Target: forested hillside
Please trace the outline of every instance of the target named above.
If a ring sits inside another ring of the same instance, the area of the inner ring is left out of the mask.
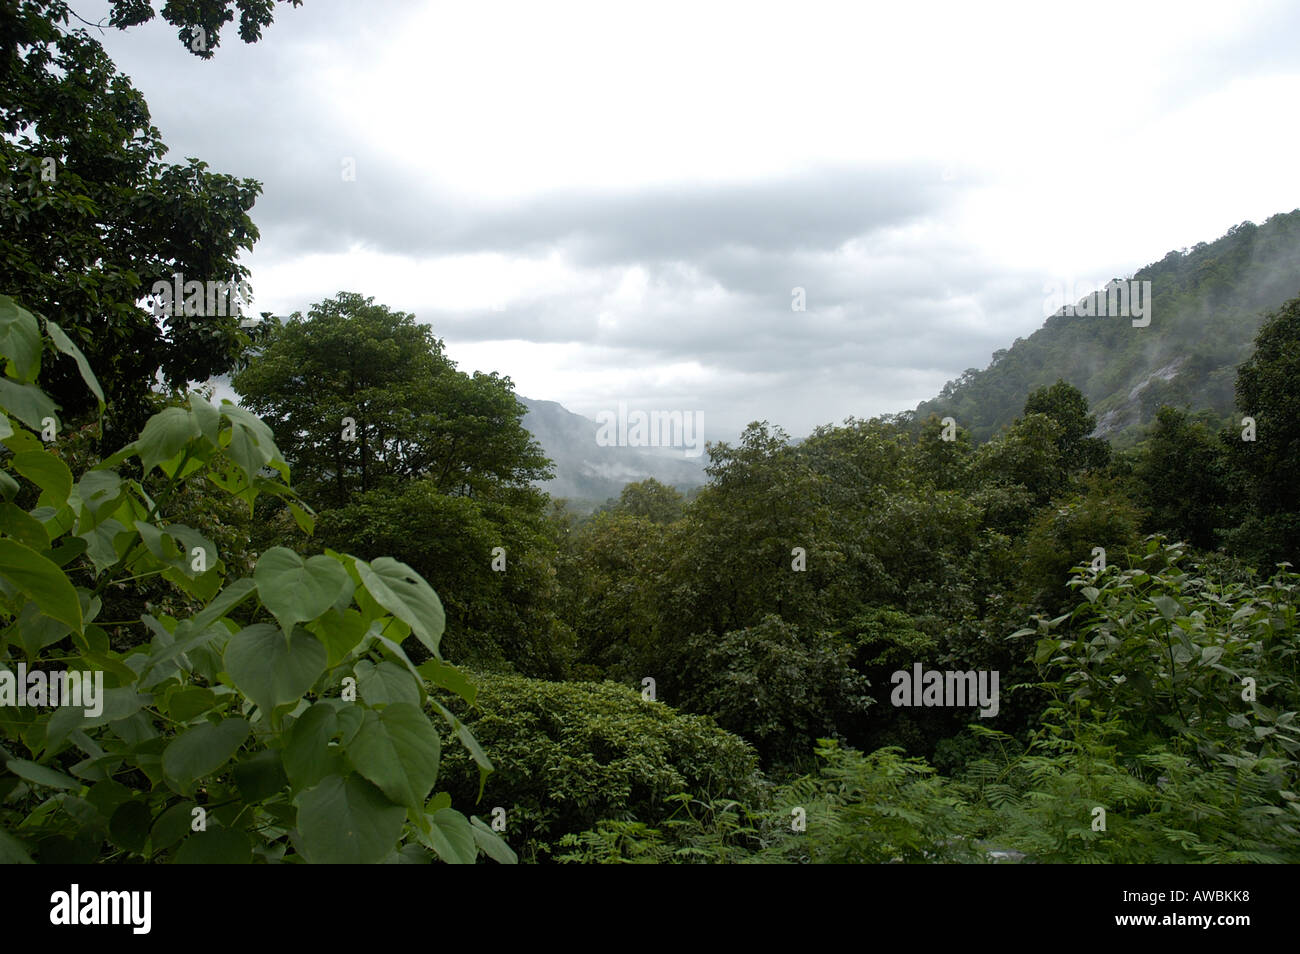
[[[1,59],[5,136],[0,138],[0,446],[0,860],[9,863],[1300,863],[1300,426],[1300,211],[1143,269],[1156,291],[1151,327],[1061,317],[917,417],[849,418],[796,441],[767,420],[707,449],[706,484],[690,498],[655,478],[628,484],[598,512],[580,515],[537,487],[554,474],[508,375],[459,370],[436,329],[371,293],[341,292],[256,325],[150,300],[151,279],[182,267],[208,279],[258,234],[247,218],[258,184],[167,162],[142,100],[60,2],[29,0],[0,14],[20,53]],[[1127,447],[1098,424],[1145,373],[1178,362],[1182,369],[1152,407]],[[193,379],[227,372],[244,403],[217,400]],[[271,8],[243,4],[240,37],[257,41]],[[178,206],[204,224],[186,236],[166,226]],[[168,6],[183,39],[201,25]],[[119,3],[123,27],[150,6]],[[45,156],[58,156],[56,180],[41,177]]]
[[[1247,357],[1264,315],[1300,292],[1300,210],[1272,215],[1263,225],[1243,222],[1215,241],[1170,253],[1125,279],[1151,282],[1152,312],[1149,326],[1135,327],[1128,317],[1052,314],[1039,330],[996,353],[985,370],[971,369],[945,387],[939,396],[918,406],[913,417],[918,423],[930,415],[952,416],[982,442],[1011,423],[1032,391],[1061,379],[1082,391],[1098,416],[1098,433],[1121,445],[1131,444],[1163,404],[1194,411],[1208,410],[1221,417],[1232,412],[1235,368]]]

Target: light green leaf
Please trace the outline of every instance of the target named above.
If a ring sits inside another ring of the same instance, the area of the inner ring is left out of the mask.
[[[64,462],[47,451],[16,453],[11,460],[11,467],[45,492],[40,497],[40,504],[58,507],[67,503],[73,484],[72,473]]]
[[[441,744],[438,734],[423,711],[416,704],[398,701],[379,711],[366,709],[361,727],[346,748],[348,759],[361,775],[377,785],[392,800],[417,810],[421,809],[437,778]]]
[[[453,666],[431,658],[417,668],[419,673],[435,685],[455,693],[472,706],[476,703],[477,689],[463,672]]]
[[[342,565],[330,557],[319,555],[304,561],[301,556],[284,547],[275,547],[261,554],[253,575],[261,600],[287,633],[291,631],[295,623],[314,620],[335,605],[349,602],[355,585]]]
[[[442,808],[427,817],[431,829],[426,833],[416,826],[417,836],[445,862],[452,864],[474,864],[477,857],[477,845],[473,828],[463,814],[449,808]]]
[[[22,382],[34,381],[39,373],[42,344],[38,325],[33,315],[20,306],[8,295],[0,295],[0,354],[8,361],[12,375]]]
[[[0,408],[17,418],[28,427],[36,431],[42,430],[44,419],[50,417],[57,418],[55,405],[48,395],[32,384],[20,384],[5,378],[0,378]]]
[[[358,559],[355,564],[366,589],[379,604],[409,626],[416,637],[437,657],[440,637],[445,629],[445,612],[438,596],[425,580],[404,563],[388,557],[381,557],[369,563]]]
[[[226,671],[239,689],[253,701],[268,717],[276,706],[297,702],[326,669],[326,651],[318,639],[298,628],[287,641],[278,628],[267,624],[255,624],[241,630],[230,638],[223,656]]]
[[[501,864],[518,864],[518,858],[516,854],[502,838],[476,816],[471,816],[470,820],[474,830],[474,836],[477,844],[489,857]]]
[[[149,419],[135,444],[135,452],[140,458],[143,472],[146,476],[158,464],[175,456],[193,439],[200,436],[199,424],[187,409],[172,406],[165,408]]]
[[[57,565],[34,550],[13,540],[0,538],[0,576],[4,576],[22,591],[31,597],[46,615],[66,623],[79,633],[83,630],[82,610],[75,588]]]
[[[409,671],[387,660],[382,660],[377,666],[366,660],[359,660],[354,669],[358,691],[366,704],[372,707],[380,707],[404,701],[418,707],[422,701],[419,685]]]

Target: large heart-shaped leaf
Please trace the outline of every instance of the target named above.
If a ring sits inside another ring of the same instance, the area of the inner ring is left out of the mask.
[[[346,779],[332,774],[297,797],[298,845],[308,862],[330,864],[372,864],[380,862],[392,852],[400,835],[405,813],[403,807],[389,801],[378,788],[360,776],[350,774]]]
[[[330,557],[319,555],[306,560],[286,547],[275,547],[265,552],[259,559],[253,575],[262,601],[287,633],[297,623],[316,619],[337,603],[344,604],[351,599],[355,585],[342,565]]]
[[[201,435],[199,424],[188,410],[174,406],[165,408],[150,418],[135,443],[135,451],[141,459],[143,473],[147,475],[154,466],[175,456],[193,439]]]
[[[296,630],[287,641],[278,628],[269,624],[255,624],[241,630],[230,638],[223,655],[225,670],[238,688],[257,704],[264,714],[269,714],[276,706],[298,701],[326,669],[326,651],[318,640],[301,629]]]
[[[34,316],[16,303],[8,295],[0,295],[0,353],[10,364],[13,374],[18,380],[26,382],[34,381],[39,371],[42,346],[39,328]]]
[[[438,596],[425,580],[406,564],[388,557],[381,557],[368,564],[358,559],[355,564],[363,584],[375,601],[409,626],[416,637],[437,657],[440,637],[445,629],[445,612]]]
[[[380,710],[366,710],[360,729],[347,746],[347,757],[359,773],[380,787],[389,798],[416,810],[422,810],[425,800],[437,779],[440,757],[440,740],[437,732],[423,711],[416,705],[406,702],[396,702]]]
[[[185,791],[197,780],[213,773],[231,759],[251,733],[251,727],[246,720],[239,718],[228,718],[216,723],[204,723],[183,732],[168,745],[162,756],[162,765],[165,775]]]

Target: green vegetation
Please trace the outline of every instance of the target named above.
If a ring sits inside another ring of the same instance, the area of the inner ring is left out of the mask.
[[[166,164],[142,101],[60,2],[25,1],[0,16],[24,52],[2,61],[4,193],[0,201],[0,491],[0,860],[11,862],[819,862],[1300,862],[1300,577],[1290,569],[1300,547],[1300,329],[1300,212],[1275,217],[1141,270],[1156,292],[1150,328],[1059,317],[913,414],[824,426],[799,442],[764,421],[708,449],[707,485],[687,497],[656,479],[629,485],[595,513],[579,515],[535,488],[551,474],[508,377],[458,371],[429,327],[364,295],[346,292],[248,332],[232,316],[153,316],[141,303],[153,281],[178,271],[224,281],[257,234],[247,215],[259,184]],[[205,0],[163,8],[187,46],[240,14],[240,36],[251,43],[270,22],[269,3]],[[906,707],[893,691],[901,675],[997,673],[995,713],[946,682]],[[244,403],[214,402],[189,381],[229,371]],[[117,0],[114,23],[129,27],[153,16],[150,3]],[[196,225],[184,235],[161,225],[180,208]],[[78,705],[51,705],[66,681],[77,684]]]

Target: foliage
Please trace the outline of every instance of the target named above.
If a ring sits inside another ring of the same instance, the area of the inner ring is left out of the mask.
[[[199,474],[250,509],[261,494],[282,498],[306,528],[312,523],[287,483],[288,469],[263,421],[229,401],[216,408],[199,393],[152,416],[136,441],[79,475],[33,435],[50,400],[37,386],[43,341],[37,318],[0,295],[0,347],[6,372],[0,391],[0,437],[8,452],[0,486],[6,499],[0,529],[0,662],[20,705],[4,709],[0,783],[0,845],[7,860],[69,861],[280,862],[474,861],[480,851],[502,861],[514,856],[488,827],[453,810],[445,792],[433,792],[440,775],[441,737],[426,709],[441,713],[485,774],[492,765],[437,695],[451,693],[472,704],[475,690],[461,673],[440,660],[444,610],[430,586],[406,565],[386,557],[367,561],[333,551],[306,559],[281,546],[260,554],[251,577],[227,580],[225,563],[211,539],[170,517],[178,491]],[[157,574],[203,607],[192,615],[143,614],[153,639],[124,653],[113,649],[99,619],[108,589],[148,574]],[[19,664],[43,672],[37,687],[60,678],[104,687],[96,702],[84,694],[48,712],[46,690],[30,696],[16,678]],[[417,671],[397,644],[412,633],[434,658]],[[167,478],[156,494],[124,472],[128,462]],[[45,322],[45,338],[84,367],[81,356],[53,322]],[[30,486],[40,492],[35,508],[23,509],[12,502]],[[71,574],[81,570],[93,585],[75,586]]]
[[[716,727],[709,719],[677,712],[662,703],[644,700],[637,691],[609,682],[548,682],[515,676],[475,673],[479,707],[462,715],[496,768],[485,787],[483,805],[504,808],[509,836],[526,860],[548,860],[564,835],[580,833],[603,819],[635,820],[654,827],[671,813],[667,798],[686,791],[701,799],[754,798],[756,759],[748,744]],[[443,765],[444,783],[455,799],[474,798],[479,783],[466,753],[448,752]]]
[[[232,368],[250,339],[236,313],[194,315],[179,307],[161,321],[139,304],[159,281],[240,282],[250,274],[238,257],[251,248],[259,235],[248,214],[261,188],[257,181],[210,173],[205,163],[192,159],[182,166],[161,161],[166,151],[141,94],[116,70],[99,43],[83,30],[68,30],[69,8],[58,0],[23,0],[0,9],[0,34],[5,38],[0,70],[0,284],[20,301],[57,302],[64,330],[85,355],[107,395],[109,447],[135,433],[147,418],[150,389],[158,373],[174,389]],[[96,410],[73,362],[60,358],[49,362],[44,386],[61,408],[64,427]]]

